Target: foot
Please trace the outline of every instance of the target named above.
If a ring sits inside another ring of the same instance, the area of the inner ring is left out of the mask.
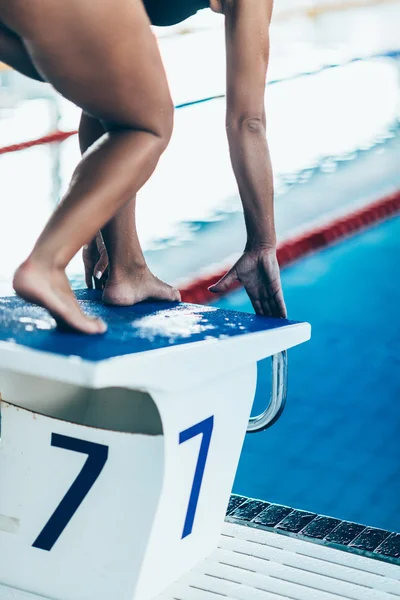
[[[106,332],[106,325],[100,320],[87,316],[82,312],[70,286],[64,270],[46,267],[29,259],[18,268],[15,274],[13,283],[14,289],[18,295],[24,299],[47,309],[60,327],[79,331],[88,334],[98,334]]]
[[[103,301],[108,304],[123,306],[130,306],[145,300],[159,300],[180,302],[181,299],[179,291],[165,283],[153,275],[146,266],[138,269],[132,273],[123,275],[119,275],[111,274],[106,283],[103,293]]]

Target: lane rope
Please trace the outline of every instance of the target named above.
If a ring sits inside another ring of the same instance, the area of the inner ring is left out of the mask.
[[[287,240],[280,245],[277,252],[279,263],[282,268],[309,254],[314,251],[324,248],[365,228],[400,212],[400,190],[356,211],[352,212],[329,223],[306,232],[294,238]],[[181,289],[182,301],[203,304],[216,300],[218,296],[208,291],[208,287],[220,279],[228,270],[224,268],[214,273],[199,277]],[[396,59],[400,57],[400,49],[387,52],[380,53],[366,57],[355,57],[344,63],[333,63],[325,65],[316,70],[299,73],[289,77],[270,81],[267,85],[272,85],[318,74],[324,71],[363,61],[386,58]],[[0,148],[0,156],[42,145],[62,142],[77,134],[76,130],[71,131],[56,131],[36,139],[6,146]],[[219,94],[179,104],[174,108],[180,109],[218,99],[224,98],[226,94]],[[236,282],[226,293],[240,287],[240,282]]]
[[[56,131],[56,132],[48,134],[42,137],[24,142],[7,146],[0,147],[0,155],[2,155],[20,151],[31,148],[37,146],[53,143],[59,143],[77,134],[77,131]]]
[[[330,63],[322,66],[314,70],[301,72],[284,78],[272,80],[267,83],[266,87],[292,81],[302,78],[320,74],[328,70],[342,67],[359,62],[382,59],[396,59],[400,58],[400,49],[398,49],[367,56],[363,57],[355,57],[343,62]],[[2,147],[0,147],[0,155],[11,153],[50,143],[59,143],[77,134],[78,130],[70,131],[56,131],[36,139],[30,140],[23,142]],[[226,94],[222,93],[182,103],[176,105],[175,108],[177,110],[225,98]]]
[[[278,259],[281,269],[314,252],[320,250],[348,237],[374,224],[400,213],[400,190],[375,202],[334,220],[328,223],[305,232],[280,244],[277,251]],[[211,293],[207,288],[224,276],[228,269],[225,267],[215,272],[196,279],[180,289],[183,301],[198,304],[207,304],[218,299],[219,295]],[[224,295],[240,287],[241,283],[237,281]]]

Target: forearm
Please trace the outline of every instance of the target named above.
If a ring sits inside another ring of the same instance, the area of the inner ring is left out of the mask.
[[[227,131],[232,165],[236,178],[243,207],[247,233],[247,248],[276,247],[276,237],[274,219],[273,188],[273,178],[272,169],[266,135],[264,120],[249,119],[241,123],[227,125]]]

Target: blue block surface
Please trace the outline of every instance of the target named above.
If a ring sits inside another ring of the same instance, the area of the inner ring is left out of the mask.
[[[89,336],[71,332],[66,333],[57,329],[53,321],[45,310],[25,302],[15,297],[0,298],[0,341],[23,346],[31,349],[49,352],[57,355],[76,356],[91,361],[99,361],[119,356],[196,342],[221,339],[274,329],[296,323],[292,321],[275,319],[197,305],[161,302],[146,302],[130,307],[117,307],[105,306],[101,301],[101,292],[86,290],[77,290],[76,295],[83,310],[93,316],[100,317],[108,324],[108,331],[103,335]]]

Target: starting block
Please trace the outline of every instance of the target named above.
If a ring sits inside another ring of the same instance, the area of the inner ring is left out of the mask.
[[[219,537],[246,431],[266,429],[281,413],[286,395],[286,349],[310,339],[310,325],[189,304],[143,303],[130,308],[104,307],[96,292],[84,291],[76,293],[85,311],[105,319],[110,327],[103,337],[59,332],[45,311],[13,297],[0,299],[0,584],[55,600],[146,600],[158,594],[213,550]],[[264,414],[249,420],[256,386],[256,362],[269,356],[273,357],[273,394]]]

